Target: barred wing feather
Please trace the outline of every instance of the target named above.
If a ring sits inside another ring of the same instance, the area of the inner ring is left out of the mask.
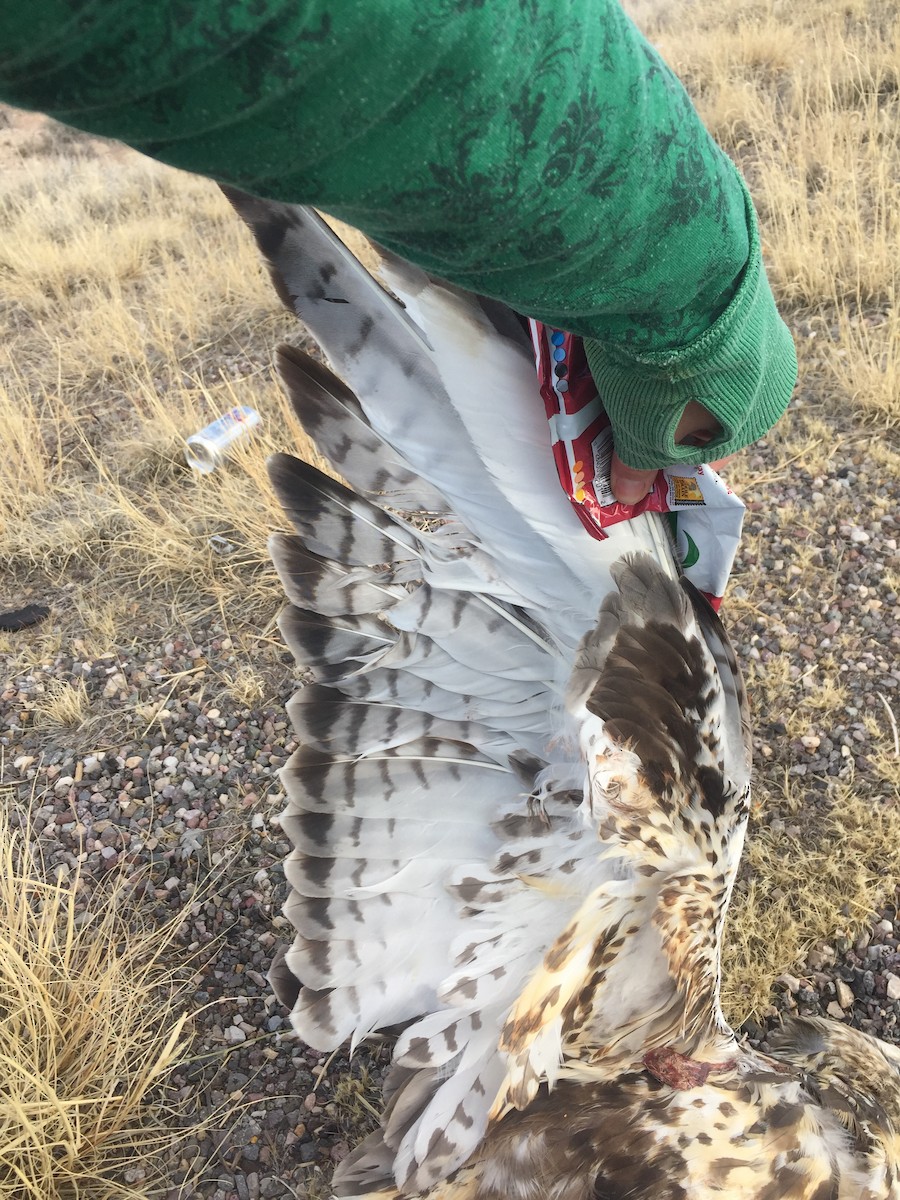
[[[282,349],[279,367],[300,419],[347,481],[347,487],[286,456],[275,456],[270,473],[294,532],[274,535],[270,550],[291,602],[280,623],[290,646],[318,681],[289,708],[301,746],[282,773],[289,800],[283,824],[295,848],[285,868],[292,890],[286,910],[298,933],[274,977],[293,1006],[294,1027],[311,1044],[324,1048],[407,1022],[396,1050],[396,1069],[427,1077],[428,1087],[406,1086],[379,1136],[392,1154],[364,1146],[338,1174],[337,1189],[430,1188],[462,1165],[479,1146],[518,1059],[500,1044],[502,1030],[547,953],[593,892],[623,867],[601,842],[587,801],[578,726],[584,717],[564,699],[581,638],[595,626],[598,599],[616,589],[612,572],[628,550],[652,553],[655,575],[675,579],[668,541],[655,517],[643,517],[602,544],[586,538],[555,479],[526,340],[502,333],[477,302],[390,258],[384,277],[401,304],[373,282],[315,213],[231,195],[258,238],[282,297],[305,320],[346,382],[332,381],[324,368]],[[563,1059],[560,1037],[527,1066],[530,1083],[515,1092],[522,1104],[542,1080],[555,1079]],[[441,516],[429,531],[399,511],[401,495]],[[366,1179],[363,1162],[390,1164],[388,1177]]]

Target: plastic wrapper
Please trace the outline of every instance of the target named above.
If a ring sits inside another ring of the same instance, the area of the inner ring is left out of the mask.
[[[739,543],[745,505],[709,465],[669,467],[659,472],[650,493],[635,506],[617,502],[612,492],[610,479],[613,438],[612,429],[589,370],[581,339],[531,320],[530,324],[540,389],[550,427],[552,446],[560,482],[589,535],[603,541],[610,527],[644,512],[666,513],[678,557],[685,574],[718,610]]]

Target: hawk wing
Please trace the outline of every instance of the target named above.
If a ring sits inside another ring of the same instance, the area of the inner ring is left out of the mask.
[[[428,1190],[466,1163],[509,1108],[522,1107],[556,1078],[611,1077],[673,1039],[689,1054],[712,1038],[731,1042],[717,1009],[717,940],[742,839],[747,779],[744,702],[732,655],[717,619],[678,579],[661,519],[649,514],[613,529],[603,543],[587,538],[555,479],[527,344],[485,307],[391,258],[383,271],[394,298],[377,285],[314,213],[227,193],[254,232],[282,297],[310,327],[344,382],[295,350],[281,349],[278,365],[300,420],[349,487],[287,456],[275,456],[270,474],[294,531],[273,536],[270,549],[290,602],[282,617],[283,636],[317,681],[288,706],[301,746],[282,773],[289,803],[282,821],[294,847],[285,868],[291,891],[285,908],[297,935],[272,975],[301,1038],[322,1050],[400,1025],[382,1128],[343,1163],[335,1177],[337,1194]]]

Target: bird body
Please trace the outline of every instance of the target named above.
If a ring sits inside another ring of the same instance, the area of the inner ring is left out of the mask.
[[[589,539],[557,485],[527,346],[514,319],[387,256],[381,289],[313,212],[227,192],[254,232],[282,298],[308,324],[342,379],[296,349],[281,348],[278,367],[301,421],[346,485],[285,454],[273,457],[269,472],[294,532],[274,534],[270,549],[290,603],[280,620],[286,642],[314,678],[288,705],[300,746],[282,772],[289,803],[281,822],[294,847],[285,865],[295,938],[270,976],[302,1040],[324,1051],[387,1028],[397,1033],[381,1126],[339,1166],[333,1183],[338,1197],[431,1195],[442,1200],[646,1200],[898,1197],[898,1052],[833,1023],[797,1020],[770,1054],[740,1045],[719,1007],[719,962],[724,919],[741,852],[749,803],[750,754],[746,697],[728,636],[705,600],[678,575],[661,518],[651,513],[612,529],[604,542]]]

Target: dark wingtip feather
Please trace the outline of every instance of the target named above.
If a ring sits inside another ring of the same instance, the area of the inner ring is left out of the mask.
[[[264,200],[229,185],[219,184],[221,190],[238,215],[250,229],[267,264],[273,285],[280,300],[288,310],[297,315],[296,295],[291,291],[282,273],[275,265],[275,261],[288,234],[299,222],[299,210],[295,207]]]
[[[276,452],[269,456],[266,464],[270,481],[282,506],[288,511],[302,497],[307,504],[311,493],[341,501],[348,504],[358,500],[357,494],[312,465],[288,453]]]
[[[307,433],[314,438],[323,414],[327,416],[333,410],[327,406],[328,399],[337,400],[339,404],[364,421],[363,410],[355,394],[337,375],[321,362],[299,348],[288,344],[282,344],[277,347],[275,354],[276,367],[298,419]]]
[[[267,976],[269,982],[279,1002],[288,1009],[292,1010],[297,1002],[301,989],[301,982],[291,970],[286,961],[287,947],[282,945],[276,952]]]

